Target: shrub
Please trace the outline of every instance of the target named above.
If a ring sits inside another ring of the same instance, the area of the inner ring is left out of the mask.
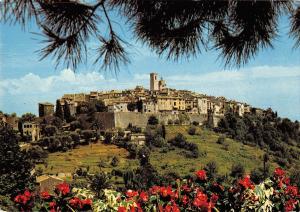
[[[218,173],[218,169],[217,165],[215,161],[211,161],[209,162],[205,165],[204,169],[206,172],[208,177],[211,178],[216,178],[216,177]]]
[[[177,118],[174,122],[175,125],[179,125],[180,124],[180,120],[178,119]]]
[[[235,178],[239,178],[243,177],[245,173],[245,169],[243,165],[239,163],[237,164],[233,164],[231,170],[230,176],[234,177]]]
[[[112,159],[111,164],[113,167],[119,166],[118,165],[120,161],[118,157],[114,156]]]
[[[49,125],[45,127],[45,135],[48,136],[53,136],[57,133],[57,129],[56,126],[50,125]]]
[[[196,128],[192,126],[190,128],[189,126],[188,133],[190,135],[195,135],[196,133]]]
[[[251,180],[255,183],[257,184],[261,183],[264,179],[264,174],[262,169],[258,168],[257,168],[253,170],[252,169],[250,176]]]
[[[225,136],[221,135],[221,137],[220,135],[217,141],[218,144],[224,144],[225,140]]]
[[[199,126],[199,122],[198,121],[194,121],[193,120],[192,125],[197,126]]]
[[[174,123],[172,119],[169,119],[167,123],[169,124],[167,125],[173,125]]]
[[[148,124],[151,125],[156,125],[160,122],[159,121],[156,116],[152,115],[151,115],[148,120]]]

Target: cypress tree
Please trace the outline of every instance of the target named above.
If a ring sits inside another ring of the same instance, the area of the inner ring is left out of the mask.
[[[63,116],[63,112],[62,107],[60,103],[60,102],[59,98],[56,102],[56,107],[55,116],[61,119],[62,121],[64,117]]]
[[[64,117],[66,121],[67,123],[68,121],[68,123],[72,121],[71,119],[72,117],[71,118],[70,106],[69,105],[65,100],[64,105]]]

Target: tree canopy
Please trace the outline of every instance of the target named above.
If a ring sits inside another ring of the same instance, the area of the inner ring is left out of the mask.
[[[29,156],[25,152],[21,150],[19,146],[17,137],[12,128],[6,124],[0,121],[0,195],[14,195],[26,188],[32,185],[33,180],[31,175],[31,171],[33,167],[32,163],[30,161]]]
[[[296,0],[284,0],[280,1],[266,0],[262,1],[214,0],[204,0],[198,1],[192,0],[178,1],[156,0],[99,0],[95,1],[65,0],[53,0],[49,1],[33,0],[2,0],[1,5],[4,22],[21,23],[24,27],[30,20],[34,19],[44,37],[45,47],[40,50],[41,59],[52,55],[58,64],[63,63],[75,69],[78,64],[86,62],[87,54],[87,41],[93,37],[98,40],[97,57],[94,63],[100,63],[102,68],[117,69],[120,64],[130,63],[126,49],[127,43],[115,30],[117,24],[113,20],[116,14],[128,23],[136,38],[146,44],[160,56],[164,56],[168,59],[176,59],[198,55],[202,52],[217,48],[225,60],[225,64],[241,65],[249,61],[261,48],[272,47],[272,43],[278,32],[278,20],[281,15],[286,15],[290,17],[290,34],[295,40],[295,47],[300,47],[300,7]]]

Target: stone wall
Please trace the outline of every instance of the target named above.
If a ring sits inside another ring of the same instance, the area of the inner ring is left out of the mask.
[[[111,129],[115,128],[114,115],[114,113],[104,112],[97,112],[95,116],[96,120],[102,124],[104,129]]]
[[[166,125],[168,122],[168,120],[172,120],[173,122],[180,119],[180,114],[162,113],[147,113],[125,112],[117,112],[113,113],[107,112],[99,112],[96,116],[97,120],[103,124],[104,129],[121,128],[125,128],[131,123],[132,125],[144,128],[148,125],[147,124],[148,120],[151,115],[155,115],[159,120],[159,122],[164,122]],[[184,123],[185,124],[189,124],[195,121],[201,123],[199,124],[203,124],[207,119],[207,115],[194,114],[187,114],[189,120]]]

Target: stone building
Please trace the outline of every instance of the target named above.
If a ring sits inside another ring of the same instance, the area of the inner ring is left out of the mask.
[[[115,103],[117,104],[109,105],[107,106],[108,110],[108,112],[128,112],[127,103]]]
[[[48,102],[43,102],[45,103],[39,103],[39,117],[45,117],[43,116],[53,115],[54,113],[54,105]]]
[[[32,141],[36,141],[40,139],[41,134],[40,130],[41,131],[39,126],[38,123],[34,122],[25,122],[22,124],[22,128],[23,134],[27,135],[32,137]]]
[[[185,102],[184,98],[179,97],[167,96],[158,96],[157,99],[158,110],[161,111],[172,111],[176,110],[183,111],[185,110]]]
[[[202,114],[207,115],[208,109],[208,99],[206,98],[198,98],[198,108],[199,114]]]
[[[54,193],[53,192],[56,186],[57,185],[64,182],[65,181],[57,177],[53,176],[45,175],[43,175],[36,178],[36,181],[38,185],[38,192],[44,192],[46,191],[50,193]]]

